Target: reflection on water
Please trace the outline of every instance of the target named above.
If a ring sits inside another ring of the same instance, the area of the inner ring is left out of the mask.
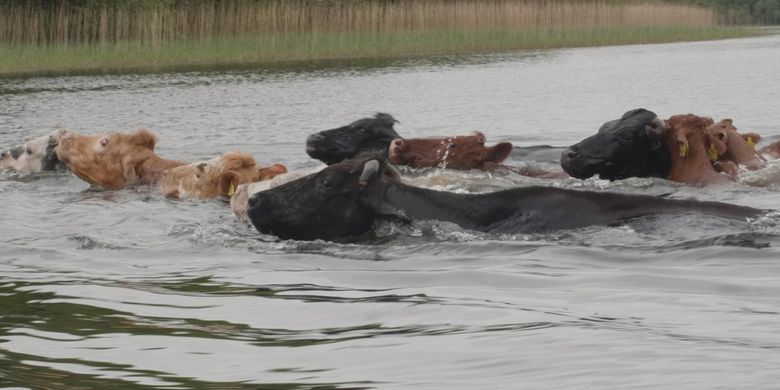
[[[639,218],[619,225],[533,235],[490,235],[439,222],[379,223],[372,234],[337,243],[286,241],[257,233],[249,224],[235,219],[223,201],[175,201],[163,198],[152,188],[94,192],[69,173],[27,177],[3,173],[0,186],[0,386],[36,388],[224,388],[228,389],[391,388],[775,388],[779,375],[780,218],[775,211],[748,222],[686,215]],[[261,164],[280,162],[295,168],[313,167],[303,151],[304,138],[311,132],[338,126],[377,111],[388,111],[401,121],[397,131],[404,136],[438,136],[482,130],[491,143],[508,140],[518,145],[568,145],[592,133],[602,124],[635,107],[646,107],[664,116],[689,112],[732,118],[740,129],[758,132],[773,140],[780,132],[775,113],[780,81],[770,77],[780,54],[779,36],[741,40],[356,63],[285,64],[275,68],[205,69],[184,73],[101,75],[0,80],[0,147],[58,127],[89,133],[147,127],[157,134],[159,155],[195,162],[236,148],[252,153]],[[762,172],[743,172],[737,185],[700,189],[655,179],[633,179],[612,183],[596,179],[547,181],[502,173],[403,170],[411,184],[442,190],[477,193],[518,186],[541,185],[723,201],[777,210],[779,195],[774,164]],[[511,164],[553,169],[556,161],[543,151]]]

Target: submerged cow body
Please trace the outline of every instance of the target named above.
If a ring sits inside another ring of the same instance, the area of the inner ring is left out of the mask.
[[[575,228],[593,225],[606,225],[617,224],[629,219],[651,214],[696,212],[731,218],[742,219],[760,214],[760,210],[721,203],[666,199],[650,196],[581,191],[544,187],[531,187],[510,189],[487,194],[464,194],[436,191],[405,185],[382,173],[388,163],[375,159],[356,159],[329,167],[315,174],[254,195],[249,200],[249,219],[261,233],[272,234],[284,239],[335,239],[362,234],[370,230],[377,219],[392,218],[404,220],[436,220],[454,223],[464,228],[485,232],[506,233],[533,233]]]
[[[663,141],[666,130],[663,122],[654,112],[639,108],[626,112],[621,118],[605,123],[596,134],[568,148],[561,154],[561,165],[565,172],[575,178],[586,179],[596,175],[603,179],[616,180],[632,177],[667,177],[671,166],[669,153]]]
[[[0,171],[7,170],[12,170],[20,173],[27,174],[45,171],[62,171],[67,170],[67,166],[58,159],[55,150],[60,140],[68,131],[64,129],[59,129],[52,132],[47,135],[35,138],[26,142],[20,146],[0,153]]]
[[[184,162],[164,159],[155,154],[156,137],[145,129],[140,129],[132,133],[109,133],[102,136],[78,135],[70,133],[63,137],[55,151],[59,159],[65,163],[78,177],[94,186],[111,189],[119,189],[127,186],[138,185],[149,185],[158,184],[162,177],[165,170],[186,164]]]

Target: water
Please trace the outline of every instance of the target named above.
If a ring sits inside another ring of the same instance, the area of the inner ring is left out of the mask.
[[[775,213],[747,223],[684,215],[648,219],[618,227],[595,227],[542,235],[496,236],[466,231],[443,223],[379,224],[374,235],[347,243],[279,241],[234,218],[223,201],[168,201],[151,188],[96,192],[71,174],[46,174],[30,178],[4,174],[0,186],[0,386],[36,388],[335,388],[430,389],[733,388],[772,389],[780,380],[780,217]],[[636,107],[647,107],[663,117],[691,112],[735,120],[737,127],[775,140],[780,133],[776,104],[780,99],[780,36],[727,41],[579,49],[365,64],[319,64],[284,70],[248,70],[112,76],[88,76],[0,80],[0,147],[61,127],[88,134],[146,127],[158,135],[160,156],[197,162],[236,148],[252,153],[261,164],[281,162],[295,169],[316,166],[304,153],[305,136],[384,110],[399,118],[398,132],[405,136],[447,136],[481,129],[492,143],[569,145],[594,132],[602,123]],[[743,174],[740,185],[701,189],[653,179],[544,181],[511,175],[430,171],[410,172],[418,185],[461,192],[480,192],[521,185],[538,184],[723,201],[763,208],[780,208],[780,164],[761,172]]]

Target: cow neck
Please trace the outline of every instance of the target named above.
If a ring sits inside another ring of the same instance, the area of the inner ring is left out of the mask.
[[[144,185],[152,185],[157,184],[161,181],[163,174],[166,170],[187,164],[184,162],[164,159],[152,153],[150,157],[145,159],[136,166],[136,175],[138,176],[139,184]]]

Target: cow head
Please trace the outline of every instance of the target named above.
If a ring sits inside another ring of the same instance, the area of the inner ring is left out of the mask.
[[[62,161],[78,176],[92,185],[114,189],[135,184],[138,179],[136,168],[144,161],[154,156],[154,149],[156,142],[156,137],[145,129],[140,129],[128,134],[115,132],[99,136],[84,135],[69,133],[62,137],[59,144],[55,150],[57,157]]]
[[[582,179],[597,175],[603,179],[615,180],[631,177],[665,177],[671,165],[667,151],[662,142],[666,129],[663,121],[652,112],[644,109],[636,109],[627,112],[619,119],[605,123],[596,134],[570,147],[561,154],[561,167],[571,176]]]
[[[346,126],[319,132],[308,137],[306,151],[313,158],[318,159],[329,165],[348,159],[356,157],[359,153],[369,151],[386,151],[391,142],[395,139],[401,138],[392,127],[398,122],[390,115],[385,113],[377,113],[374,117],[360,119]]]
[[[31,173],[43,171],[52,171],[64,168],[63,164],[59,161],[54,151],[60,140],[68,131],[64,129],[58,129],[45,136],[35,138],[26,142],[22,146],[0,153],[0,170],[11,169],[23,173]]]
[[[397,165],[408,165],[415,168],[426,167],[438,167],[462,170],[478,169],[483,170],[491,170],[498,164],[504,161],[512,150],[512,144],[505,142],[489,147],[485,147],[485,135],[476,131],[473,135],[442,138],[420,139],[396,139],[391,143],[388,153],[390,162]]]
[[[746,168],[754,170],[765,166],[767,161],[755,150],[755,144],[760,141],[761,137],[757,134],[753,133],[746,133],[742,134],[738,133],[736,127],[734,127],[732,119],[724,119],[711,125],[711,131],[719,131],[727,134],[726,142],[727,146],[727,150],[722,157],[723,160],[730,161],[745,166]]]
[[[377,216],[399,214],[383,201],[384,187],[397,180],[386,174],[387,163],[379,158],[362,158],[345,161],[328,167],[317,173],[255,194],[250,197],[248,215],[254,226],[262,233],[272,234],[284,239],[312,240],[317,239],[331,239],[359,235],[369,230]]]
[[[217,158],[211,160],[179,166],[166,171],[160,184],[162,193],[167,197],[178,198],[189,198],[206,199],[221,196],[231,197],[239,185],[252,182],[270,179],[279,174],[286,172],[286,168],[282,165],[277,164],[269,167],[257,167],[254,159],[248,154],[235,151],[228,152]]]

